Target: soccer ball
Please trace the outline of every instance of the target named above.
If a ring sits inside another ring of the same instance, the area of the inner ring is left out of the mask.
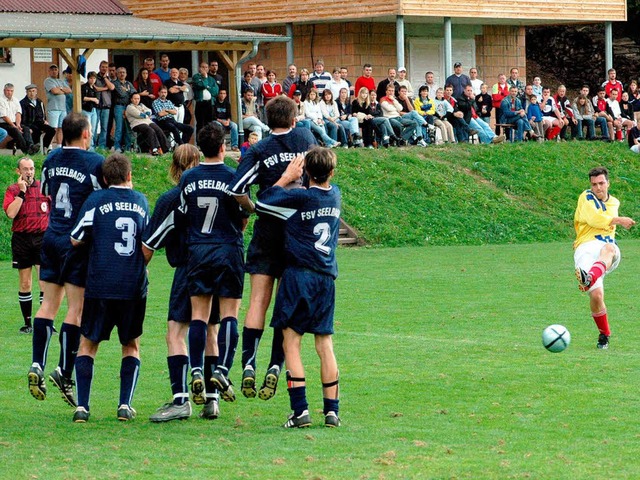
[[[554,324],[556,325],[551,325],[544,329],[542,336],[542,341],[545,348],[551,352],[556,353],[564,351],[569,345],[571,338],[570,332],[562,325]]]

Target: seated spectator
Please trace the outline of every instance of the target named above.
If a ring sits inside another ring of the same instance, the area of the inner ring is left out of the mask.
[[[640,124],[640,89],[638,88],[638,84],[636,80],[632,80],[629,85],[628,89],[629,97],[629,102],[632,107],[635,122]]]
[[[340,68],[334,68],[332,74],[332,79],[327,83],[325,87],[331,90],[333,95],[333,98],[337,100],[339,97],[341,88],[345,88],[349,91],[349,86],[347,82],[343,80],[340,75]]]
[[[241,101],[243,129],[246,131],[252,131],[256,133],[261,141],[263,134],[267,134],[270,130],[268,126],[261,121],[258,117],[256,99],[255,100],[253,89],[249,87],[244,93]]]
[[[354,147],[360,147],[363,143],[360,132],[358,119],[352,113],[351,103],[349,101],[349,94],[348,87],[340,89],[337,103],[339,114],[339,121],[345,130],[349,134],[350,140],[350,144]]]
[[[480,90],[480,94],[476,95],[475,99],[479,109],[478,114],[482,120],[489,124],[491,119],[491,112],[493,108],[493,103],[492,96],[488,92],[488,85],[482,83]]]
[[[606,100],[608,104],[609,112],[613,119],[613,128],[616,133],[616,139],[621,142],[623,142],[623,130],[632,128],[634,126],[634,122],[627,118],[623,117],[621,107],[618,100],[619,92],[616,88],[610,90],[609,98]]]
[[[443,142],[448,143],[457,143],[452,124],[448,121],[449,115],[453,114],[454,109],[450,102],[444,99],[444,91],[441,87],[436,90],[436,96],[434,100],[435,106],[435,113],[434,124],[440,131]]]
[[[640,153],[640,130],[637,125],[629,130],[628,137],[628,143],[630,148],[632,152],[636,153]]]
[[[373,148],[374,137],[373,114],[370,103],[370,99],[369,92],[366,87],[361,87],[361,88],[356,97],[351,104],[351,113],[355,116],[362,131],[362,137],[365,148]]]
[[[382,100],[386,95],[386,90],[388,85],[391,84],[394,86],[394,97],[397,97],[399,85],[396,80],[397,73],[394,67],[388,69],[388,73],[386,78],[379,82],[376,90],[377,96],[382,104]]]
[[[408,94],[407,88],[404,86],[399,86],[397,100],[401,104],[402,108],[402,115],[415,120],[420,127],[420,131],[418,136],[424,138],[422,134],[422,127],[426,127],[427,123],[426,119],[422,116],[414,109],[413,102]]]
[[[384,117],[388,119],[395,131],[400,133],[402,140],[400,144],[403,144],[415,142],[416,145],[426,147],[427,145],[422,136],[421,123],[416,120],[410,115],[403,115],[403,107],[395,96],[395,85],[389,81],[386,88],[386,95],[380,101],[380,106],[383,113]]]
[[[363,65],[362,75],[357,78],[355,85],[355,92],[359,93],[361,88],[366,88],[369,92],[376,89],[375,81],[372,75],[372,65],[368,63]]]
[[[21,124],[22,116],[22,111],[20,103],[13,97],[14,87],[12,83],[6,83],[3,94],[0,98],[0,126],[14,141],[17,147],[26,155],[32,155],[40,151],[40,145],[33,143],[30,128],[23,128]]]
[[[497,124],[501,123],[502,113],[500,110],[500,106],[502,102],[505,98],[509,96],[509,87],[506,82],[506,75],[502,73],[498,75],[498,82],[492,86],[492,98],[493,106],[495,113],[495,124],[496,122],[495,133],[499,136],[501,129]]]
[[[588,98],[584,94],[580,94],[574,101],[572,107],[575,117],[578,122],[578,127],[577,138],[580,140],[584,139],[584,127],[587,127],[587,140],[596,140],[595,127],[595,119],[592,105]],[[606,129],[606,122],[605,127]]]
[[[607,131],[609,136],[607,141],[613,141],[615,137],[615,133],[613,123],[613,114],[610,109],[609,105],[606,98],[606,92],[604,87],[600,87],[597,94],[593,100],[595,115],[600,118],[604,118],[606,122],[607,126]]]
[[[138,145],[142,151],[147,150],[151,155],[156,156],[161,155],[169,150],[166,137],[161,128],[151,120],[152,110],[141,103],[141,94],[137,92],[131,96],[131,102],[127,107],[125,111],[126,118],[130,125],[132,130],[137,134],[137,139]]]
[[[310,80],[314,83],[314,85],[319,95],[321,95],[326,87],[326,85],[332,78],[331,74],[325,71],[325,66],[323,60],[317,60],[314,66],[314,73],[310,76]]]
[[[500,143],[505,140],[505,136],[498,136],[492,131],[490,126],[478,117],[477,113],[478,109],[473,92],[473,88],[470,84],[465,87],[462,96],[458,97],[457,102],[457,107],[459,111],[463,113],[463,118],[469,127],[469,128],[477,131],[478,137],[480,142],[485,144],[492,143]]]
[[[300,69],[300,76],[299,80],[292,85],[288,91],[288,97],[293,98],[295,91],[301,91],[301,102],[304,102],[307,98],[308,92],[315,88],[313,82],[309,80],[309,71],[305,68]]]
[[[548,87],[544,87],[542,91],[542,97],[540,101],[540,107],[542,112],[543,128],[547,139],[552,140],[559,136],[561,131],[561,127],[564,123],[561,116],[554,99],[550,94],[550,90]]]
[[[528,121],[532,128],[534,133],[538,136],[537,140],[540,142],[544,141],[544,130],[542,120],[542,113],[539,105],[538,100],[535,94],[531,94],[528,98],[526,109],[527,117]]]
[[[304,102],[304,110],[306,118],[310,120],[310,127],[312,132],[323,142],[325,146],[332,148],[340,146],[340,143],[330,137],[327,133],[323,116],[322,110],[318,102],[318,94],[316,90],[312,89],[307,93],[307,98]]]
[[[296,118],[295,116],[296,123],[295,127],[311,129],[311,122],[306,116],[305,111],[304,104],[301,100],[302,93],[300,91],[296,90],[293,95],[293,99],[296,104]]]
[[[168,91],[167,99],[173,103],[177,110],[176,121],[179,123],[184,123],[185,113],[185,97],[184,92],[188,89],[184,82],[179,79],[179,70],[176,68],[170,68],[169,77],[164,83]]]
[[[255,132],[250,132],[248,135],[247,141],[246,141],[241,145],[240,150],[240,156],[238,162],[239,164],[242,160],[242,158],[249,148],[254,145],[259,141],[258,134]]]
[[[590,91],[589,86],[585,84],[582,87],[580,91],[580,95],[584,95],[587,100],[588,111],[591,115],[594,121],[595,127],[600,127],[601,133],[601,139],[604,141],[610,141],[609,130],[606,117],[598,114],[597,108],[597,104],[598,96],[595,97],[596,103],[591,100],[589,96]],[[606,102],[604,102],[604,90],[602,94],[605,109],[606,107]],[[595,131],[594,134],[595,137]]]
[[[453,85],[446,85],[444,91],[444,100],[450,103],[453,108],[453,112],[448,114],[448,119],[453,127],[457,141],[460,142],[466,142],[469,140],[469,136],[478,133],[474,128],[473,133],[464,118],[463,112],[460,112],[457,106],[457,102],[453,95]]]
[[[216,99],[213,105],[213,120],[224,126],[226,131],[230,132],[230,142],[232,151],[239,151],[238,144],[238,127],[236,123],[231,120],[231,106],[225,89],[220,89]]]
[[[566,138],[566,133],[567,129],[571,129],[571,137],[574,138],[577,136],[577,121],[571,108],[571,103],[566,94],[566,88],[564,85],[560,85],[554,98],[561,115],[564,126],[561,127],[560,139],[565,140]]]
[[[620,102],[619,100],[621,110],[621,114],[623,118],[629,120],[634,121],[634,114],[632,105],[629,99],[629,93],[625,91],[626,92],[622,92]]]
[[[87,82],[81,86],[82,114],[86,116],[90,123],[92,135],[91,144],[91,148],[97,147],[98,135],[98,115],[97,108],[100,102],[99,97],[100,96],[95,86],[97,78],[97,73],[92,71],[87,74]]]
[[[405,67],[400,67],[397,71],[397,75],[398,77],[396,81],[400,87],[404,86],[407,91],[407,96],[413,101],[415,97],[415,94],[410,81],[406,78],[407,74],[407,71]]]
[[[136,91],[140,94],[141,102],[143,104],[150,109],[152,104],[156,97],[154,93],[154,86],[151,82],[149,78],[149,70],[143,67],[139,71],[137,76],[133,83]]]
[[[329,88],[325,88],[321,95],[321,101],[319,102],[328,135],[335,141],[339,141],[344,148],[348,148],[348,140],[344,126],[340,123],[339,118],[340,116],[337,104],[334,100],[332,92]]]
[[[288,75],[284,79],[282,83],[282,89],[288,96],[292,85],[298,82],[299,78],[297,70],[297,66],[294,64],[290,64],[288,67]]]
[[[282,94],[282,86],[276,80],[276,73],[273,69],[266,72],[267,81],[262,84],[262,96],[264,100],[265,107],[269,101],[277,96]]]
[[[424,140],[429,139],[429,143],[435,143],[436,138],[435,133],[434,117],[436,109],[435,108],[435,103],[428,95],[428,88],[426,85],[422,85],[419,89],[418,93],[418,97],[414,100],[413,104],[415,111],[423,117],[427,124],[422,126]]]
[[[377,100],[377,94],[375,89],[369,91],[369,95],[371,115],[373,116],[372,122],[375,130],[380,136],[380,143],[384,148],[388,148],[391,142],[398,144],[397,143],[400,139],[396,136],[392,126],[388,119],[384,117],[380,104]]]
[[[515,135],[514,141],[518,142],[523,140],[528,135],[533,141],[539,137],[532,130],[531,126],[528,121],[526,113],[518,94],[518,88],[515,86],[511,86],[509,90],[509,97],[505,98],[501,103],[500,109],[502,114],[501,123],[514,125]]]
[[[481,79],[478,78],[478,71],[476,67],[472,67],[469,71],[469,76],[474,93],[476,97],[476,102],[478,102],[477,97],[482,93],[481,88],[484,83]],[[482,115],[481,116],[482,119]]]
[[[168,91],[166,86],[161,86],[159,93],[159,97],[154,101],[152,106],[155,117],[155,121],[164,132],[170,132],[173,136],[174,142],[179,145],[189,142],[193,133],[193,129],[190,125],[186,125],[182,123],[178,123],[175,118],[177,113],[177,109],[173,103],[167,99]]]
[[[6,139],[8,135],[7,131],[1,128],[0,129],[0,144]]]
[[[49,125],[46,119],[46,114],[43,102],[37,97],[38,93],[37,87],[34,83],[26,86],[26,96],[20,102],[22,112],[21,123],[23,129],[29,128],[32,140],[35,144],[39,143],[42,136],[42,147],[45,153],[49,151],[51,142],[55,134],[55,129]]]

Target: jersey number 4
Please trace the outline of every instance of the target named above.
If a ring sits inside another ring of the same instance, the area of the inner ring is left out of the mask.
[[[73,210],[69,195],[69,184],[65,183],[61,183],[55,197],[55,208],[57,209],[64,210],[64,218],[70,218]]]

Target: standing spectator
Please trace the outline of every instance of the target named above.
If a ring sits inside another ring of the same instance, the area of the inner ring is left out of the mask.
[[[437,91],[440,87],[436,84],[435,79],[434,73],[431,71],[427,71],[425,74],[425,81],[424,85],[428,87],[429,98],[435,99]]]
[[[14,88],[13,84],[7,83],[4,87],[3,94],[0,98],[0,127],[8,133],[13,139],[20,150],[25,154],[31,155],[39,152],[40,148],[39,144],[34,144],[31,135],[31,129],[22,127],[22,111],[20,103],[14,97]]]
[[[19,329],[21,333],[28,334],[32,332],[32,270],[34,265],[39,278],[40,268],[40,253],[43,236],[48,224],[50,205],[50,198],[40,193],[40,182],[35,179],[35,169],[33,160],[27,157],[23,157],[17,162],[18,181],[6,189],[3,204],[3,208],[8,218],[13,220],[11,245],[12,251],[13,268],[18,269],[19,279],[18,299],[24,322],[24,326]],[[40,302],[42,304],[43,290],[40,284]]]
[[[333,78],[329,73],[325,71],[325,66],[323,60],[317,60],[314,66],[314,72],[309,79],[314,83],[316,89],[318,90],[318,94],[321,95],[325,88],[327,83]]]
[[[110,134],[109,120],[112,108],[112,92],[115,87],[108,74],[110,64],[106,61],[101,61],[100,63],[95,85],[96,91],[100,93],[99,99],[99,103],[97,107],[100,126],[100,132],[99,139],[97,143],[100,148],[107,149],[107,140]]]
[[[260,119],[264,120],[264,102],[262,86],[267,80],[264,65],[260,64],[255,66],[254,75],[251,81],[251,84],[254,90],[254,94],[256,99],[256,110],[258,113]]]
[[[397,82],[400,87],[404,86],[407,91],[407,95],[413,102],[415,95],[411,83],[406,77],[407,71],[405,67],[400,67],[397,71],[398,78]]]
[[[510,70],[510,76],[507,81],[507,85],[511,88],[512,87],[516,87],[518,91],[517,96],[519,98],[522,105],[525,106],[526,101],[524,89],[525,89],[525,83],[519,79],[519,70],[515,67]]]
[[[296,65],[291,63],[288,67],[288,73],[287,77],[283,80],[282,85],[283,92],[287,93],[288,96],[292,86],[299,81],[299,78]]]
[[[355,89],[356,92],[359,92],[361,88],[365,87],[369,92],[376,89],[375,79],[372,76],[372,65],[368,63],[363,65],[362,75],[356,80]]]
[[[629,97],[629,102],[632,108],[634,119],[636,123],[640,123],[640,89],[638,88],[638,84],[636,80],[632,80],[629,85],[628,89]]]
[[[506,81],[506,76],[502,73],[498,75],[498,82],[492,86],[492,98],[493,106],[495,113],[495,124],[496,122],[495,131],[496,135],[500,135],[501,129],[498,125],[501,121],[503,115],[500,108],[502,102],[505,98],[509,96],[509,87]]]
[[[163,83],[167,87],[168,93],[167,98],[175,105],[177,110],[176,121],[179,123],[184,123],[185,111],[184,103],[185,103],[184,93],[188,87],[179,78],[179,70],[176,68],[170,68],[170,78]]]
[[[259,139],[262,139],[263,135],[268,133],[270,131],[269,127],[262,122],[258,117],[256,100],[254,97],[253,89],[249,89],[244,92],[242,100],[242,115],[243,129],[249,131],[255,132],[259,137]]]
[[[379,82],[377,88],[376,87],[377,98],[379,98],[381,103],[386,94],[387,87],[390,83],[394,88],[394,96],[398,95],[399,84],[397,83],[396,78],[397,73],[395,68],[389,68],[387,78]]]
[[[198,132],[206,125],[212,121],[213,117],[212,105],[214,100],[218,93],[218,86],[214,78],[209,76],[209,65],[205,62],[201,62],[199,68],[199,73],[195,74],[192,79],[192,85],[194,94],[195,106],[196,130],[196,138]]]
[[[170,70],[169,65],[170,61],[169,57],[166,53],[161,55],[160,60],[160,67],[153,72],[160,78],[162,83],[166,82],[170,77]]]
[[[288,97],[293,98],[295,91],[300,91],[301,95],[301,101],[304,102],[307,98],[308,94],[311,90],[315,88],[313,82],[309,80],[309,71],[305,68],[300,69],[300,77],[298,81],[291,85],[290,89],[288,91]]]
[[[535,94],[539,101],[542,97],[542,92],[543,88],[541,82],[541,78],[539,77],[534,77],[532,85],[532,93]]]
[[[38,97],[37,85],[30,84],[25,87],[26,91],[26,96],[20,102],[22,112],[21,123],[23,131],[27,126],[30,130],[32,141],[36,144],[40,143],[41,137],[44,135],[42,139],[42,147],[45,154],[49,152],[51,142],[55,134],[55,129],[49,125],[46,119],[46,114],[43,102]]]
[[[114,84],[115,87],[113,92],[114,114],[115,131],[114,146],[115,150],[121,152],[125,151],[129,148],[130,142],[129,130],[125,126],[125,111],[130,102],[131,96],[135,92],[135,88],[132,83],[126,80],[127,72],[125,67],[118,67],[116,72],[118,77]]]
[[[296,157],[273,187],[266,190],[257,205],[259,211],[285,222],[286,240],[285,248],[287,261],[277,293],[272,326],[283,329],[288,388],[292,413],[283,426],[287,428],[300,428],[310,426],[311,422],[306,395],[306,380],[300,352],[303,333],[314,334],[316,349],[320,359],[323,400],[324,426],[329,427],[340,427],[339,410],[338,366],[333,351],[332,335],[335,298],[335,279],[337,275],[336,254],[340,221],[341,196],[337,186],[330,184],[337,162],[335,153],[326,149],[316,148],[309,151],[304,162],[310,185],[309,189],[285,190],[286,186],[303,175],[303,160],[301,156]],[[323,235],[324,241],[320,247],[315,240],[318,231]],[[307,217],[303,212],[316,213]]]
[[[149,78],[150,74],[149,70],[143,67],[139,71],[138,75],[134,81],[133,84],[136,90],[140,95],[141,103],[147,107],[147,108],[151,108],[153,102],[156,98],[156,95],[154,93],[154,86],[151,82]]]
[[[95,85],[97,77],[96,72],[91,71],[87,75],[87,82],[81,86],[82,110],[83,115],[87,116],[90,122],[92,135],[91,148],[95,148],[97,145],[98,135],[97,137],[98,127],[98,116],[96,108],[99,104],[99,92],[96,90]]]
[[[230,137],[231,149],[236,152],[239,151],[238,144],[238,127],[236,123],[231,120],[231,106],[225,89],[220,89],[220,90],[213,105],[213,120],[221,124],[225,129],[225,131],[230,131]]]
[[[219,90],[226,87],[224,80],[221,74],[218,73],[219,65],[216,60],[212,60],[209,64],[209,76],[213,78],[216,82]]]
[[[69,88],[70,92],[65,93],[66,112],[69,113],[73,111],[73,95],[72,91],[73,77],[73,73],[71,67],[67,66],[63,72],[65,85]]]
[[[473,88],[474,94],[476,97],[476,102],[477,100],[477,96],[481,94],[481,86],[483,85],[483,81],[482,80],[478,78],[478,71],[476,67],[472,67],[469,71],[469,76],[471,84]]]
[[[340,89],[346,88],[348,93],[349,87],[346,81],[342,80],[340,76],[340,68],[334,68],[332,75],[332,79],[326,84],[325,88],[330,89],[333,95],[333,99],[338,99],[340,94]]]
[[[155,66],[155,60],[151,57],[149,57],[144,60],[144,68],[148,70],[149,74],[149,81],[152,86],[152,92],[154,99],[158,97],[159,88],[163,85],[163,81],[158,74],[154,72]]]
[[[462,96],[467,85],[472,85],[469,77],[463,73],[463,68],[461,62],[456,62],[454,65],[454,73],[448,77],[445,81],[445,86],[449,85],[453,85],[453,97],[458,98]]]
[[[188,83],[189,73],[188,69],[184,68],[179,68],[179,80],[183,83],[186,88],[183,93],[185,100],[185,108],[184,123],[191,126],[193,115],[193,108],[192,106],[194,97],[193,92],[192,86]]]
[[[615,69],[611,68],[607,72],[608,74],[608,81],[603,82],[601,86],[605,89],[606,94],[606,98],[610,98],[612,89],[617,89],[619,96],[621,92],[625,90],[622,83],[616,79],[617,74]]]
[[[28,375],[28,384],[31,395],[39,401],[46,400],[46,387],[44,373],[54,322],[63,298],[67,298],[67,311],[60,333],[60,356],[57,368],[48,377],[60,391],[65,402],[75,408],[72,376],[80,338],[80,327],[83,305],[86,276],[85,252],[72,249],[69,236],[86,199],[94,191],[104,187],[102,171],[103,156],[88,151],[91,137],[89,121],[79,113],[72,112],[64,119],[62,128],[66,145],[52,151],[45,160],[42,169],[42,193],[53,199],[49,222],[42,244],[40,277],[44,293],[43,302],[35,316],[33,324],[32,362]]]
[[[265,105],[271,100],[277,96],[282,94],[282,86],[276,80],[276,72],[270,69],[267,73],[267,81],[262,84],[262,95]]]
[[[348,71],[347,67],[342,66],[344,67],[340,67],[340,75],[341,79],[347,83],[350,97],[356,96],[355,95],[354,86],[348,79]]]
[[[100,342],[109,339],[112,329],[117,326],[119,340],[122,347],[122,356],[120,370],[120,392],[117,413],[118,421],[131,421],[137,414],[131,405],[140,371],[139,339],[142,333],[146,307],[148,283],[144,257],[141,246],[141,238],[149,219],[149,207],[146,197],[132,188],[132,169],[130,160],[125,155],[115,154],[106,159],[103,166],[104,179],[110,188],[91,194],[82,207],[78,220],[71,233],[71,243],[77,248],[82,244],[89,251],[84,306],[82,313],[82,334],[76,361],[76,373],[78,400],[72,421],[85,424],[90,414],[90,396],[94,370],[94,362]]]
[[[61,129],[63,120],[67,113],[65,93],[71,93],[71,90],[64,80],[58,79],[58,65],[52,64],[49,68],[49,76],[44,82],[44,87],[46,91],[47,99],[47,120],[52,127],[57,129],[54,141],[57,145],[62,145],[62,133]]]

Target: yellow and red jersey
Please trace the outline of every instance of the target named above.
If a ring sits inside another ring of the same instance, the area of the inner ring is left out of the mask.
[[[611,224],[613,218],[618,216],[618,212],[620,204],[618,199],[610,195],[606,201],[599,200],[595,194],[590,190],[585,190],[579,197],[574,219],[574,225],[576,232],[576,239],[574,243],[574,249],[582,244],[593,240],[597,240],[605,242],[614,243],[615,239],[616,226]]]

